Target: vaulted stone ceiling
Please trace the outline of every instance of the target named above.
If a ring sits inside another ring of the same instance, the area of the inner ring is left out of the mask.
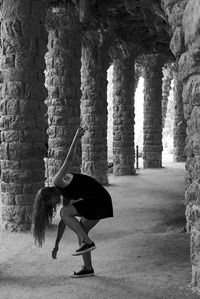
[[[170,26],[161,7],[161,0],[70,0],[50,0],[49,4],[54,6],[63,5],[70,5],[72,4],[76,6],[83,29],[87,30],[98,28],[104,32],[108,32],[111,37],[122,43],[128,44],[133,43],[136,50],[139,54],[152,53],[162,53],[167,55],[171,55],[169,47],[171,32]]]

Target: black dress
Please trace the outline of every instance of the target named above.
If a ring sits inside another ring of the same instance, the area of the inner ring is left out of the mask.
[[[67,186],[63,188],[57,187],[61,192],[61,193],[64,198],[76,200],[83,199],[83,200],[72,203],[80,215],[87,219],[94,220],[102,219],[104,218],[113,217],[113,212],[112,201],[110,196],[106,189],[98,182],[93,178],[89,176],[82,174],[73,174],[72,181]]]

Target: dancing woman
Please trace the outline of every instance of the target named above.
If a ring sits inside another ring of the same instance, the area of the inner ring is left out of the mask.
[[[52,258],[56,259],[60,241],[67,225],[70,229],[76,233],[80,247],[72,254],[73,256],[82,255],[84,266],[78,271],[70,275],[72,277],[78,277],[93,276],[94,274],[91,257],[91,251],[96,248],[95,244],[88,235],[88,232],[103,218],[113,217],[113,210],[111,197],[105,188],[93,178],[87,175],[81,174],[75,174],[69,173],[69,170],[74,158],[76,152],[76,148],[79,140],[84,134],[84,129],[78,128],[63,164],[54,179],[54,186],[41,188],[37,193],[33,213],[33,236],[37,245],[42,246],[45,240],[45,232],[56,210],[57,205],[61,204],[61,195],[63,198],[63,206],[60,212],[61,219],[58,226],[58,231],[56,241],[52,253]],[[79,222],[76,217],[81,217]]]

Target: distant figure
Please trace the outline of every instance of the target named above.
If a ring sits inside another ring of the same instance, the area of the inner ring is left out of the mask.
[[[111,197],[105,188],[92,177],[82,174],[73,174],[68,172],[75,155],[77,143],[84,133],[83,129],[79,128],[75,135],[64,162],[54,179],[54,187],[44,187],[39,190],[36,195],[33,216],[33,235],[36,244],[37,244],[41,247],[45,240],[45,232],[48,226],[51,221],[57,205],[61,203],[61,194],[63,197],[63,206],[60,212],[61,219],[59,223],[55,246],[52,251],[52,258],[56,259],[59,247],[58,246],[67,225],[70,229],[76,233],[78,237],[80,247],[72,254],[73,256],[82,255],[84,266],[78,271],[70,275],[72,277],[85,277],[94,275],[94,271],[91,259],[91,251],[96,248],[95,244],[88,235],[88,232],[103,218],[113,217],[113,210]],[[77,216],[81,217],[79,222],[76,217]]]

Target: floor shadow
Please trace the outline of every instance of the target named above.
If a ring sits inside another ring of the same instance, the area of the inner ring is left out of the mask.
[[[90,288],[92,280],[92,285],[96,285],[100,291],[104,290],[105,294],[111,290],[113,290],[112,293],[119,294],[123,295],[123,298],[134,298],[132,297],[136,292],[139,296],[139,298],[144,294],[135,287],[133,281],[133,287],[129,285],[126,281],[127,277],[113,277],[101,275],[96,275],[92,277],[88,278],[81,278],[81,281],[70,277],[68,275],[64,276],[54,275],[39,275],[15,276],[11,275],[7,276],[5,274],[0,276],[0,287],[6,286],[8,285],[12,285],[12,287],[22,287],[22,288],[26,287],[33,288],[37,291],[37,288],[42,288],[48,290],[50,286],[63,287],[67,288],[67,285],[78,287],[80,282],[82,286],[83,281],[87,282],[87,283]],[[146,298],[145,296],[140,298]],[[148,297],[151,298],[151,296]]]
[[[35,288],[33,287],[42,287],[47,288],[47,285],[61,285],[66,284],[66,282],[70,277],[66,275],[67,276],[47,275],[45,274],[41,275],[35,274],[37,275],[26,275],[22,276],[16,275],[17,276],[10,275],[6,275],[6,273],[2,274],[1,272],[0,277],[0,287],[1,287],[8,284],[13,286],[17,285],[18,286]]]

